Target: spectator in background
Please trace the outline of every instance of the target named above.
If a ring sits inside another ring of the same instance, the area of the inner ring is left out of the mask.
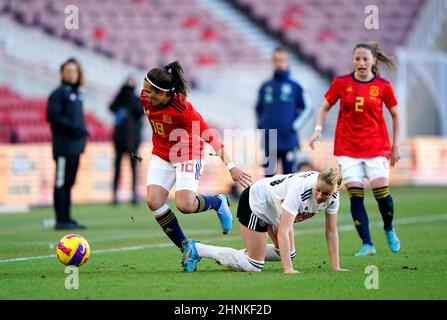
[[[78,61],[71,57],[60,66],[61,78],[61,84],[49,95],[47,110],[47,119],[51,126],[52,136],[53,158],[56,162],[56,171],[54,193],[54,205],[56,216],[56,222],[55,229],[84,229],[84,226],[71,219],[71,190],[74,185],[79,163],[80,155],[85,149],[88,134],[84,117],[82,95],[78,90],[83,84],[83,76],[82,69]]]
[[[136,189],[137,171],[137,158],[130,156],[133,153],[137,153],[138,148],[141,141],[141,118],[144,114],[144,109],[139,100],[139,98],[135,93],[135,80],[129,77],[122,87],[110,106],[110,110],[115,114],[115,128],[113,137],[115,152],[113,191],[113,204],[117,206],[118,202],[117,192],[120,178],[121,164],[122,157],[125,153],[129,154],[130,158],[132,177],[132,204],[137,204],[138,198]]]
[[[273,79],[267,81],[260,87],[256,108],[257,128],[265,130],[263,147],[265,158],[264,169],[265,167],[265,176],[270,177],[277,173],[277,159],[281,160],[284,174],[293,173],[297,165],[297,158],[300,148],[298,134],[298,129],[302,127],[305,120],[309,116],[311,111],[309,107],[305,102],[303,89],[298,83],[291,79],[287,51],[283,48],[276,48],[273,53],[272,57],[272,61],[274,69]],[[269,143],[269,129],[277,129],[277,137],[276,146]],[[277,155],[276,159],[270,152],[276,149]]]

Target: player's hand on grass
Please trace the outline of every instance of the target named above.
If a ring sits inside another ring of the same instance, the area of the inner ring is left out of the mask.
[[[230,170],[230,173],[234,182],[238,183],[243,187],[245,188],[249,186],[253,183],[252,178],[252,177],[240,169],[236,167],[235,167]]]
[[[350,270],[342,268],[338,267],[340,268],[334,269],[335,272],[349,272]]]
[[[399,147],[397,146],[393,146],[391,153],[391,156],[390,163],[392,167],[398,162],[401,157]]]
[[[287,274],[296,274],[300,273],[299,271],[292,269],[291,269],[284,270],[284,273]]]
[[[319,144],[321,139],[321,130],[315,130],[311,137],[309,141],[309,145],[312,150],[314,150],[315,144],[315,143]]]

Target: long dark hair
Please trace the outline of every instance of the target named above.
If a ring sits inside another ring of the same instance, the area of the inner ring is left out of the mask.
[[[378,61],[382,62],[386,65],[392,70],[395,70],[396,66],[396,64],[393,58],[385,53],[380,47],[378,43],[370,41],[371,42],[365,43],[360,43],[356,45],[353,52],[355,52],[356,49],[361,48],[365,48],[370,50],[372,54],[377,60],[376,64],[372,66],[372,70],[373,74],[381,75],[380,74],[380,70],[378,65]]]
[[[174,92],[184,97],[186,97],[190,90],[190,83],[184,77],[184,72],[182,67],[178,60],[165,65],[163,68],[154,68],[149,71],[146,76],[146,80],[150,82],[156,92],[166,91],[168,95],[172,95]]]
[[[84,84],[84,80],[83,71],[79,61],[77,59],[73,58],[68,58],[60,67],[60,71],[61,75],[66,65],[72,63],[76,65],[78,69],[78,80],[77,85],[79,86],[83,86]]]

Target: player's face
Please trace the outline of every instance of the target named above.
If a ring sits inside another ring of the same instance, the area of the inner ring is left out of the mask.
[[[366,48],[358,48],[354,51],[353,60],[356,76],[363,78],[367,78],[371,76],[372,74],[372,66],[375,64],[376,60],[370,50]]]
[[[275,70],[287,70],[289,66],[288,57],[288,56],[286,52],[278,51],[276,53],[275,51],[272,57],[272,62]]]
[[[319,204],[320,204],[327,201],[334,193],[335,192],[334,187],[329,185],[323,181],[319,179],[318,179],[313,191],[315,201]]]
[[[67,83],[74,85],[74,84],[78,83],[79,77],[79,71],[77,65],[74,63],[67,63],[64,67],[62,71],[62,80]]]
[[[149,103],[153,106],[157,106],[165,104],[169,100],[165,92],[155,90],[153,86],[146,81],[144,81],[144,85],[143,92],[144,96],[148,99]]]

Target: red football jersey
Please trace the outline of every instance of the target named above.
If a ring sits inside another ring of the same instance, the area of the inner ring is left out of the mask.
[[[340,105],[335,134],[334,151],[334,156],[347,156],[357,158],[368,158],[382,156],[389,158],[391,150],[390,141],[383,113],[383,102],[389,110],[398,104],[391,84],[383,78],[376,76],[369,81],[363,82],[356,80],[353,73],[335,79],[324,96],[330,105],[334,105],[339,98],[340,100]]]
[[[160,109],[151,105],[142,94],[140,100],[144,107],[145,112],[152,128],[153,133],[152,137],[153,149],[152,153],[158,156],[164,160],[171,163],[176,163],[191,160],[198,160],[203,158],[203,140],[209,143],[216,151],[224,147],[217,135],[215,131],[211,130],[201,116],[188,101],[181,96],[175,94],[168,106]]]

